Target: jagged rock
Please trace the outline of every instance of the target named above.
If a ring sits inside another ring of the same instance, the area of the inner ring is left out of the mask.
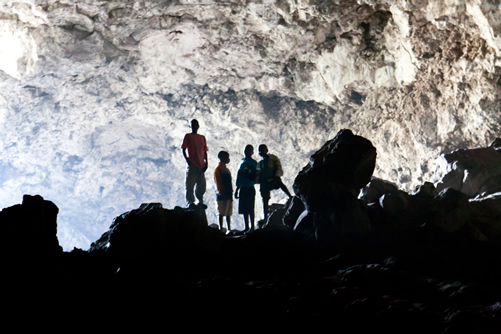
[[[312,216],[316,239],[322,243],[346,244],[367,236],[371,228],[370,223],[362,203],[356,196],[361,188],[365,186],[370,180],[375,167],[376,155],[376,150],[369,140],[355,135],[349,130],[340,130],[335,138],[325,143],[322,148],[311,156],[309,164],[303,168],[296,178],[293,187],[296,194],[302,201],[306,209],[313,214]]]
[[[3,209],[0,213],[0,219],[3,239],[1,243],[1,247],[6,249],[10,252],[19,252],[36,256],[50,256],[61,252],[62,248],[59,244],[57,236],[57,216],[59,209],[53,202],[45,200],[39,195],[24,195],[22,204]]]
[[[311,239],[314,235],[314,239],[320,246],[334,246],[339,247],[361,242],[367,238],[372,227],[367,211],[362,202],[355,197],[352,193],[345,191],[331,191],[328,196],[331,201],[329,206],[317,211],[305,210],[298,218],[294,230],[303,234],[305,239]]]
[[[264,229],[290,229],[290,227],[284,224],[283,219],[287,211],[287,207],[288,208],[293,200],[288,200],[284,205],[278,204],[274,204],[270,205],[269,210],[269,214],[265,223],[262,227]]]
[[[301,198],[306,208],[311,211],[318,211],[329,207],[330,201],[329,196],[331,192],[345,191],[350,192],[354,195],[358,195],[358,191],[367,184],[370,180],[376,164],[376,150],[369,140],[353,134],[350,130],[345,129],[338,132],[335,138],[327,142],[315,153],[310,157],[310,161],[297,176],[294,182],[293,188],[297,196]]]
[[[488,197],[484,198],[478,198],[470,201],[469,206],[474,214],[472,214],[470,224],[475,228],[474,233],[475,231],[478,240],[488,240],[486,241],[501,243],[501,197]]]
[[[492,147],[497,150],[501,148],[501,138],[497,138],[491,143],[490,147]]]
[[[416,187],[412,194],[413,195],[419,198],[432,198],[436,196],[438,194],[436,189],[433,183],[429,182],[425,182],[425,183]]]
[[[105,252],[113,256],[120,266],[163,257],[169,259],[179,261],[196,258],[201,259],[216,254],[220,251],[224,237],[219,231],[208,226],[203,206],[198,206],[193,210],[176,207],[172,210],[162,208],[161,203],[142,204],[139,208],[123,214],[115,218],[108,231],[103,234],[101,238],[91,245],[90,252]]]
[[[362,203],[349,193],[340,193],[335,206],[329,211],[320,211],[314,212],[306,210],[300,215],[294,230],[301,233],[306,240],[314,240],[320,247],[341,247],[363,242],[367,237],[371,229],[371,224],[366,211],[362,205]]]
[[[281,250],[281,252],[292,254],[296,252],[291,249],[301,247],[301,237],[294,229],[283,222],[293,205],[294,201],[294,196],[284,204],[276,204],[270,205],[270,213],[265,223],[261,228],[250,234],[249,243],[253,244],[253,247],[257,249],[274,250]]]
[[[293,196],[292,200],[289,202],[285,213],[283,217],[283,224],[284,224],[292,228],[294,228],[296,225],[298,219],[305,209],[305,207],[303,203],[297,196]]]
[[[452,188],[448,188],[444,190],[437,196],[435,205],[436,215],[433,224],[440,227],[443,230],[449,233],[454,233],[456,232],[471,220],[471,212],[468,206],[468,197],[464,194]]]
[[[386,181],[378,178],[372,177],[370,181],[361,191],[359,195],[359,199],[361,199],[366,204],[378,202],[383,195],[391,193],[395,193],[400,192],[396,184],[392,182]]]
[[[368,213],[373,229],[373,237],[380,242],[388,242],[404,243],[408,241],[420,236],[421,227],[424,222],[428,222],[432,219],[434,212],[431,205],[434,196],[429,197],[429,185],[424,186],[421,190],[410,195],[406,192],[399,189],[393,183],[378,179],[373,179],[360,193],[360,200],[364,202],[367,207]]]
[[[429,182],[417,187],[415,191],[410,195],[389,182],[382,180],[374,179],[361,191],[360,198],[366,205],[369,210],[369,215],[374,231],[378,238],[385,240],[392,240],[397,243],[420,234],[419,230],[425,227],[429,236],[440,234],[446,234],[454,236],[460,240],[468,240],[501,242],[501,227],[498,221],[500,217],[501,203],[498,199],[490,197],[486,198],[479,198],[474,202],[470,202],[467,195],[452,188],[445,189],[437,195],[435,187]]]
[[[294,225],[294,230],[302,234],[305,239],[308,240],[314,241],[316,239],[315,234],[315,229],[313,217],[313,213],[309,212],[308,210],[304,210],[297,219],[295,226]]]
[[[442,154],[437,160],[437,165],[435,173],[432,180],[435,184],[438,191],[448,188],[452,188],[465,194],[471,198],[480,195],[486,195],[495,193],[501,191],[501,152],[496,147],[498,141],[494,141],[490,147],[473,149],[462,149],[446,154]]]

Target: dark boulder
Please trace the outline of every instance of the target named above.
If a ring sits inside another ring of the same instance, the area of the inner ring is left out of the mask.
[[[485,240],[491,242],[501,243],[501,197],[497,195],[484,196],[486,197],[476,198],[469,201],[469,206],[474,215],[470,215],[471,220],[468,222],[473,228],[474,236],[476,240]]]
[[[22,204],[15,205],[0,211],[0,217],[3,239],[1,243],[2,247],[18,254],[30,254],[30,256],[50,256],[62,252],[62,248],[59,244],[57,237],[57,216],[59,209],[53,202],[45,200],[39,195],[24,195]]]
[[[123,214],[115,218],[108,231],[103,234],[100,239],[91,245],[89,252],[94,253],[107,253],[116,263],[120,267],[156,262],[161,258],[164,263],[174,262],[187,264],[191,261],[202,261],[208,257],[218,254],[221,248],[224,237],[219,230],[208,227],[204,207],[198,206],[192,210],[176,207],[172,210],[162,208],[160,203],[142,204],[139,208]],[[157,266],[163,266],[159,261]]]
[[[380,198],[386,194],[394,193],[394,194],[399,192],[397,185],[391,182],[374,177],[372,177],[369,183],[363,187],[359,195],[359,199],[361,199],[365,204],[369,204],[379,202]]]
[[[303,215],[302,219],[308,218],[300,226],[296,226],[296,230],[300,230],[309,235],[314,234],[317,241],[323,244],[342,245],[353,243],[366,237],[371,229],[371,225],[365,208],[362,202],[357,199],[358,191],[369,182],[375,167],[376,149],[369,140],[353,134],[350,130],[341,130],[335,138],[325,143],[321,149],[311,156],[310,161],[296,177],[293,187],[296,194],[302,201],[306,209],[310,214]],[[306,230],[307,226],[314,226],[314,231]]]
[[[296,194],[303,202],[308,210],[312,211],[316,211],[329,206],[330,202],[329,193],[336,191],[346,191],[351,193],[357,197],[358,191],[370,181],[375,167],[376,157],[376,149],[369,140],[353,134],[350,130],[345,129],[338,132],[335,138],[325,143],[322,148],[312,155],[309,162],[298,175],[295,180],[293,187]]]
[[[287,202],[287,207],[285,213],[283,217],[283,224],[288,226],[292,228],[294,228],[300,215],[302,214],[305,209],[305,207],[303,203],[297,196],[293,196],[291,200]]]
[[[401,191],[390,183],[381,180],[373,179],[361,192],[360,198],[367,206],[374,234],[380,239],[389,240],[396,242],[403,242],[424,233],[431,237],[442,235],[453,237],[457,240],[470,241],[484,241],[501,242],[501,225],[499,221],[501,217],[501,200],[492,195],[483,198],[469,199],[467,195],[453,188],[446,188],[436,195],[437,191],[432,184],[428,182],[420,186],[411,194]]]

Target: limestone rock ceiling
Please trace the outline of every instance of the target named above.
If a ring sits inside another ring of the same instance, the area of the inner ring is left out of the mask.
[[[295,175],[307,163],[309,155],[344,127],[372,141],[378,152],[375,176],[392,181],[406,191],[431,178],[438,154],[460,148],[486,146],[499,135],[501,16],[498,5],[468,1],[463,4],[432,3],[350,4],[306,4],[302,1],[278,1],[274,4],[248,1],[149,1],[35,0],[15,1],[3,0],[0,5],[0,207],[18,204],[24,193],[39,194],[59,205],[59,240],[65,249],[86,248],[106,230],[114,217],[145,202],[162,202],[165,208],[184,204],[184,181],[185,165],[179,146],[192,118],[198,118],[210,149],[207,198],[209,220],[216,221],[211,170],[216,166],[218,150],[229,150],[234,178],[245,145],[264,143],[283,160],[286,183],[291,188]],[[233,216],[238,228],[242,217]],[[278,192],[272,200],[282,200]]]

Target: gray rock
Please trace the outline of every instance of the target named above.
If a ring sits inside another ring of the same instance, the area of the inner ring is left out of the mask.
[[[464,149],[458,150],[448,154],[442,154],[437,160],[437,167],[432,180],[435,184],[438,191],[448,188],[452,188],[463,193],[472,198],[478,195],[483,195],[492,194],[501,191],[501,152],[497,150],[493,145],[489,147],[468,150]]]

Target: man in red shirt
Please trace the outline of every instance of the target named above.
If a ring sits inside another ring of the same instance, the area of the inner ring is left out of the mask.
[[[185,136],[181,147],[183,152],[184,157],[187,163],[186,184],[186,199],[188,207],[193,206],[195,201],[195,196],[199,199],[199,204],[203,204],[203,196],[206,190],[206,182],[204,174],[208,167],[208,163],[206,139],[203,135],[199,135],[197,132],[199,128],[199,122],[194,118],[191,122],[192,133],[187,133]],[[195,194],[193,190],[195,186]]]

